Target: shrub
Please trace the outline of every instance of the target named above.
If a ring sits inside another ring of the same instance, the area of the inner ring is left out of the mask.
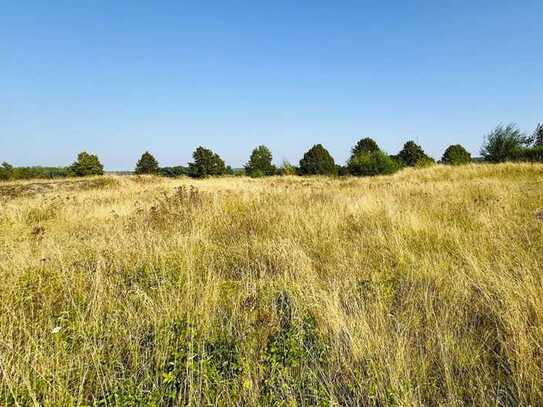
[[[371,153],[380,150],[379,146],[378,145],[373,139],[369,138],[365,138],[360,140],[359,140],[357,144],[353,147],[351,156],[353,157],[361,153]]]
[[[173,167],[163,167],[159,169],[159,174],[166,177],[175,177],[184,176],[188,174],[188,170],[186,167],[180,166],[175,166]]]
[[[518,153],[519,149],[527,147],[531,144],[531,138],[527,137],[519,130],[515,124],[510,124],[505,127],[501,125],[497,126],[490,134],[488,134],[485,142],[481,150],[481,154],[485,161],[492,162],[502,162],[510,160],[514,160]]]
[[[350,171],[348,166],[336,165],[336,169],[338,177],[339,176],[346,176],[350,175]]]
[[[219,155],[210,150],[200,146],[194,151],[193,156],[194,162],[189,164],[189,173],[188,175],[194,178],[202,178],[210,176],[223,175],[226,173],[226,167],[224,162]]]
[[[0,167],[0,180],[7,180],[11,179],[12,174],[13,170],[13,166],[12,166],[6,162],[3,162],[1,166]]]
[[[7,163],[3,163],[0,167],[0,180],[18,180],[38,178],[57,178],[70,176],[71,172],[68,168],[58,167],[42,167],[38,166],[32,167],[14,167]]]
[[[254,177],[265,176],[270,176],[275,174],[276,170],[275,166],[272,163],[272,153],[266,146],[262,145],[254,149],[251,154],[249,162],[245,166],[245,173],[250,176]]]
[[[398,158],[404,166],[416,166],[420,162],[429,162],[426,160],[431,160],[429,156],[427,156],[421,147],[412,141],[408,141],[408,142],[404,144],[403,148],[397,156],[397,160]]]
[[[75,176],[103,175],[103,166],[96,155],[90,154],[86,152],[82,152],[78,155],[78,159],[72,164],[70,168],[70,172]]]
[[[248,175],[253,178],[261,178],[267,175],[263,172],[263,171],[259,169],[254,169],[256,170],[252,170]]]
[[[435,160],[432,157],[427,156],[420,158],[415,164],[415,168],[423,168],[431,166],[435,164]]]
[[[137,163],[135,170],[135,174],[156,174],[160,172],[159,164],[152,154],[147,151],[143,153],[140,159]]]
[[[337,169],[333,158],[329,153],[321,144],[317,144],[305,153],[304,156],[300,162],[300,174],[305,175],[337,175]]]
[[[295,175],[298,173],[298,169],[288,161],[284,159],[281,165],[277,171],[278,175],[286,176],[291,175]]]
[[[471,162],[471,155],[463,146],[456,144],[458,145],[452,145],[447,148],[444,153],[441,160],[442,164],[455,165],[459,165],[466,164]]]
[[[538,162],[543,162],[543,143],[542,145],[538,145],[534,147],[526,148],[528,147],[523,147],[515,149],[513,153],[513,158],[515,161]]]
[[[398,171],[399,167],[393,159],[385,153],[380,150],[370,152],[362,152],[350,158],[348,164],[349,174],[357,176],[370,176],[390,174]]]

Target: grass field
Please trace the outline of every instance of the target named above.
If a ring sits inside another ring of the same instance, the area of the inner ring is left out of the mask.
[[[543,165],[503,164],[404,170],[390,177],[355,179],[284,177],[263,178],[169,179],[146,177],[113,177],[0,184],[0,405],[301,405],[543,405]]]

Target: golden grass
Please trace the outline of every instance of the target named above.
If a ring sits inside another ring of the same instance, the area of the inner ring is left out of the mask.
[[[276,177],[266,179],[224,178],[200,180],[141,177],[105,177],[76,181],[0,183],[0,405],[80,405],[205,404],[238,405],[274,404],[305,405],[541,405],[543,401],[543,165],[505,164],[405,170],[393,176],[359,179]]]

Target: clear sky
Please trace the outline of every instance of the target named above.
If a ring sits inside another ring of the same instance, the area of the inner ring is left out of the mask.
[[[255,145],[266,144],[272,149],[276,163],[286,159],[296,163],[311,145],[322,142],[340,164],[345,161],[353,144],[362,137],[373,137],[388,153],[396,153],[407,139],[418,141],[436,159],[450,143],[461,143],[477,155],[485,134],[499,123],[514,122],[530,133],[543,118],[543,6],[542,0],[398,1],[179,1],[95,0],[16,1],[0,0],[0,160],[17,165],[69,165],[81,149],[97,153],[108,170],[132,169],[143,150],[150,150],[163,165],[186,164],[197,145],[209,146],[234,167],[243,165]]]

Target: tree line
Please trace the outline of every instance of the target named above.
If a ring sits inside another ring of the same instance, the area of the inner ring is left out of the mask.
[[[242,170],[235,170],[225,164],[224,160],[216,153],[209,149],[200,146],[192,153],[193,161],[186,166],[161,167],[155,157],[146,150],[136,164],[134,173],[168,176],[166,177],[187,176],[198,178],[226,175],[247,175],[253,177],[260,177],[276,175],[308,175],[369,176],[391,174],[405,167],[424,167],[435,164],[435,160],[424,152],[421,146],[412,141],[406,142],[399,154],[391,155],[384,152],[372,138],[363,138],[354,145],[346,165],[338,165],[325,147],[321,144],[314,145],[304,155],[296,167],[285,160],[280,167],[274,166],[272,153],[269,148],[263,145],[256,147]],[[493,163],[509,161],[543,162],[543,125],[539,124],[531,136],[527,136],[512,123],[506,126],[500,125],[487,135],[481,151],[481,160]],[[43,167],[14,167],[5,162],[0,167],[0,180],[39,178],[74,177],[97,175],[103,175],[104,168],[97,156],[86,152],[81,152],[74,163],[67,168]],[[440,163],[448,165],[460,165],[474,162],[469,152],[461,145],[457,144],[448,147],[442,155]]]

